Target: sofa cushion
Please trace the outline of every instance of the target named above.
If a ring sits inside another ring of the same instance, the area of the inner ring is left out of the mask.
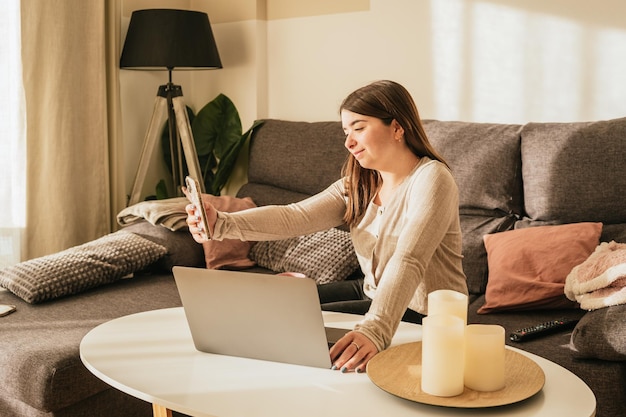
[[[41,411],[42,416],[47,412],[56,412],[111,388],[89,372],[82,363],[79,356],[79,345],[83,336],[98,324],[117,317],[142,311],[181,306],[180,298],[172,275],[153,275],[137,274],[133,279],[122,280],[69,297],[60,298],[41,304],[31,305],[9,292],[0,292],[0,303],[13,304],[17,306],[16,312],[1,319],[0,356],[0,393]],[[12,412],[4,415],[0,398],[0,415],[14,416],[23,414]],[[93,415],[88,412],[79,415]],[[66,415],[61,413],[49,415]]]
[[[239,189],[237,193],[237,197],[251,197],[259,206],[275,204],[282,205],[301,201],[310,196],[309,194],[282,189],[271,185],[248,182]]]
[[[91,288],[118,280],[149,265],[166,254],[167,248],[133,233],[122,230],[60,252],[23,262],[6,268],[0,271],[0,286],[6,288],[29,303],[37,303],[59,297],[78,293]]]
[[[226,239],[219,241],[213,239],[203,243],[202,246],[204,251],[206,267],[210,269],[241,269],[254,266],[254,262],[247,256],[254,242],[243,241],[236,239]],[[237,198],[230,196],[223,196],[203,195],[203,201],[211,203],[215,209],[224,212],[234,212],[256,207],[256,205],[251,198]]]
[[[516,125],[424,120],[424,127],[431,142],[437,151],[441,153],[450,166],[459,189],[460,208],[462,215],[467,210],[485,209],[485,215],[492,216],[494,211],[499,211],[501,216],[510,213],[522,214],[522,196],[520,146],[520,125]]]
[[[566,298],[564,292],[565,281],[572,268],[584,262],[598,245],[602,227],[602,223],[579,223],[554,226],[544,226],[508,231],[484,236],[484,240],[488,256],[489,279],[485,296],[486,302],[478,311],[480,314],[506,310],[578,307]]]
[[[352,243],[349,232],[333,228],[305,236],[282,240],[258,242],[251,250],[250,256],[258,265],[272,270],[276,272],[299,272],[315,280],[317,284],[322,284],[344,280],[357,269],[359,265]]]
[[[626,243],[626,224],[604,224],[602,233],[601,237],[601,241],[604,242],[616,241],[617,242]]]
[[[524,202],[528,216],[533,220],[548,221],[555,220],[564,223],[591,221],[612,224],[626,223],[626,174],[626,146],[622,146],[626,138],[626,118],[604,121],[577,123],[530,123],[524,126],[521,133],[522,139],[521,149],[524,190]]]
[[[582,358],[595,358],[604,360],[619,361],[626,361],[626,304],[622,304],[591,311],[585,314],[576,326],[571,337],[571,343],[575,357]]]
[[[250,143],[248,177],[248,182],[237,195],[244,196],[251,196],[257,205],[262,205],[283,203],[282,194],[293,192],[293,200],[312,195],[323,190],[340,177],[342,166],[349,152],[344,147],[344,136],[340,122],[300,122],[276,120],[266,120],[254,132]],[[268,197],[264,192],[249,193],[246,189],[258,183],[279,191]]]
[[[139,220],[123,228],[122,230],[134,233],[165,247],[167,251],[166,255],[157,260],[151,267],[164,272],[170,272],[173,266],[204,267],[205,263],[204,252],[202,246],[195,241],[187,228],[177,230],[173,231],[161,225],[154,225],[146,220]]]

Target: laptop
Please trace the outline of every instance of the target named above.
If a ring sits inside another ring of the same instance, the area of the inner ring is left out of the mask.
[[[325,328],[315,282],[313,279],[236,271],[195,268],[175,266],[173,272],[196,350],[204,352],[323,368],[331,368],[329,347],[350,330],[331,328]]]

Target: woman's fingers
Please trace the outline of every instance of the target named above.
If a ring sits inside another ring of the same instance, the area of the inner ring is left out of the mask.
[[[364,335],[358,332],[353,331],[348,333],[343,337],[332,347],[330,352],[333,365],[332,369],[338,369],[345,373],[349,371],[364,372],[368,361],[379,352],[371,340]]]
[[[202,232],[200,221],[200,217],[194,204],[189,204],[184,208],[187,213],[187,217],[186,222],[189,228],[189,230],[192,236],[197,243],[202,243],[206,241],[202,236],[201,232]]]

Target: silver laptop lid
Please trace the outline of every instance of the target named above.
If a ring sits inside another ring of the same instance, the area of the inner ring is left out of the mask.
[[[316,285],[313,279],[244,272],[175,266],[173,272],[196,349],[205,352],[325,368],[330,368],[331,364],[325,330]]]

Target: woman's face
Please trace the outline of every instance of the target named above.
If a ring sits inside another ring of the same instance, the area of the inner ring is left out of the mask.
[[[356,159],[363,168],[378,170],[383,171],[393,166],[395,153],[399,147],[398,139],[402,138],[403,130],[395,120],[389,125],[385,125],[381,119],[374,117],[366,116],[346,110],[341,110],[341,116],[342,126],[346,137],[344,145]]]

